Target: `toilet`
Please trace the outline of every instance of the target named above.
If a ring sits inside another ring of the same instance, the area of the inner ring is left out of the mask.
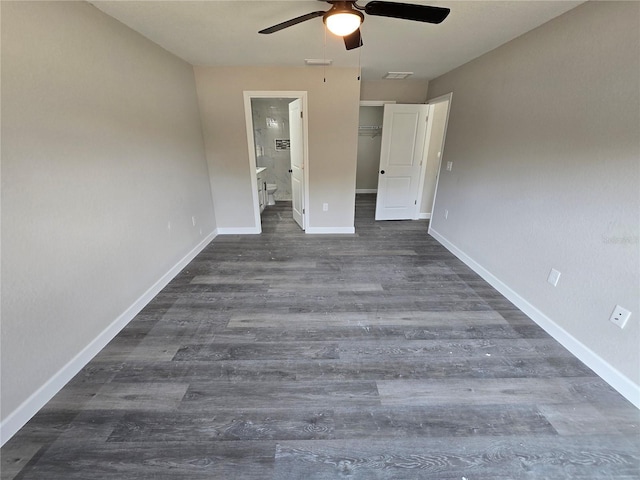
[[[274,196],[274,192],[275,193],[277,189],[277,185],[275,184],[266,184],[267,196],[268,196],[267,201],[267,205],[275,205],[276,203]]]

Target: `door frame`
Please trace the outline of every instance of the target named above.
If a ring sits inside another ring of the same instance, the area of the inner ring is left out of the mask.
[[[437,176],[433,200],[431,207],[431,216],[433,216],[434,209],[438,192],[438,188],[441,176],[442,160],[444,156],[449,118],[451,107],[453,92],[442,95],[427,101],[427,104],[430,105],[429,118],[433,118],[432,114],[436,104],[448,102],[442,141],[441,153],[437,170]],[[427,139],[425,147],[425,161],[424,163],[425,173],[426,178],[426,164],[427,162],[426,155],[428,155],[430,140],[431,142],[431,125],[429,125],[429,129],[427,133]],[[422,183],[423,187],[426,180],[424,177]],[[430,229],[431,222],[430,221],[429,227]]]
[[[309,214],[306,210],[306,205],[309,205],[309,179],[308,156],[308,108],[307,91],[243,91],[246,129],[249,165],[249,171],[254,209],[254,220],[257,233],[262,233],[260,211],[258,195],[257,178],[255,172],[257,161],[256,157],[251,100],[254,98],[283,98],[300,99],[302,102],[303,114],[303,149],[304,187],[303,203],[304,212],[303,219],[305,227],[309,224]]]

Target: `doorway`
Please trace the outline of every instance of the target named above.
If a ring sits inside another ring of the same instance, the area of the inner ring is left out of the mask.
[[[437,187],[442,165],[448,121],[452,97],[452,92],[428,101],[429,109],[429,120],[427,132],[426,158],[425,179],[423,185],[422,201],[420,211],[420,218],[430,219],[432,214],[437,192]]]
[[[450,104],[452,93],[432,100],[426,104],[399,104],[385,105],[384,110],[380,158],[378,172],[378,181],[376,207],[376,220],[430,219],[435,199],[436,188],[444,146]]]
[[[383,113],[384,105],[397,103],[394,101],[361,101],[359,112],[358,144],[357,151],[356,193],[366,193],[371,194],[377,192],[378,176],[380,157]]]
[[[291,200],[294,204],[294,219],[301,229],[305,230],[308,223],[306,208],[308,201],[308,121],[306,113],[307,109],[307,92],[299,91],[244,91],[245,116],[251,180],[256,230],[261,231],[261,205],[264,205],[267,185],[276,189],[272,196],[277,200],[286,201]],[[295,105],[295,113],[291,113],[290,105]],[[295,119],[289,118],[292,114],[296,115]],[[259,175],[262,183],[257,181]]]

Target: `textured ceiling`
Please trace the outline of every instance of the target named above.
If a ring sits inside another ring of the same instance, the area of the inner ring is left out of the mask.
[[[405,0],[406,2],[449,7],[452,13],[441,25],[435,25],[367,15],[361,29],[365,47],[346,52],[342,40],[330,34],[325,34],[321,17],[270,35],[259,35],[258,30],[309,12],[328,9],[330,5],[316,0],[254,1],[233,0],[175,1],[144,0],[140,1],[91,1],[96,7],[130,27],[164,48],[194,65],[221,66],[303,66],[305,58],[330,58],[335,66],[362,67],[363,80],[378,80],[388,71],[413,71],[415,79],[432,79],[473,59],[579,5],[582,1],[436,1],[430,2]]]

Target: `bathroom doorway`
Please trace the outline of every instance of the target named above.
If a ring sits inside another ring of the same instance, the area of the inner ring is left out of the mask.
[[[308,202],[308,180],[307,119],[304,113],[307,109],[306,92],[274,91],[270,92],[244,92],[246,125],[256,226],[261,232],[261,212],[275,201],[292,201],[294,218],[303,231],[307,225],[306,206]],[[295,111],[296,119],[290,119],[291,111]],[[291,110],[290,105],[296,105],[297,109]]]

